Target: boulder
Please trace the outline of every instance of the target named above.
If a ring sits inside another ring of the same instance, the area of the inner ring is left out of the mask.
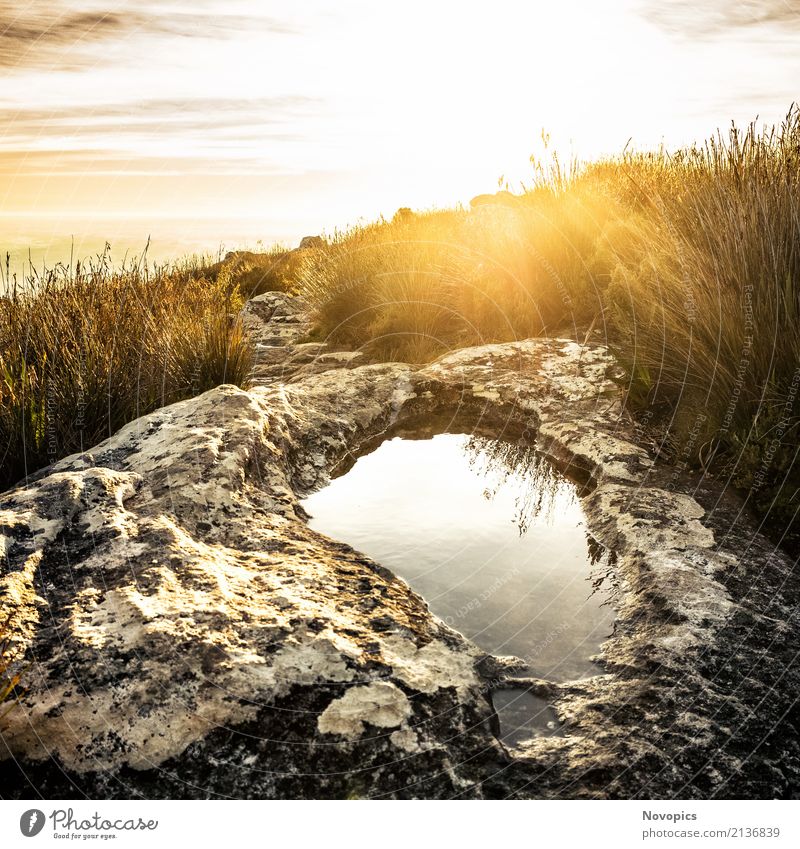
[[[306,236],[301,239],[298,248],[301,249],[316,249],[323,248],[327,244],[324,238],[318,235]]]
[[[32,665],[25,674],[30,695],[7,715],[1,730],[5,757],[13,757],[46,796],[70,796],[77,790],[88,795],[291,797],[386,795],[451,795],[478,780],[469,757],[489,750],[499,762],[503,753],[488,730],[491,708],[474,667],[481,653],[430,615],[423,600],[390,573],[353,550],[310,531],[298,512],[292,476],[322,475],[316,448],[302,458],[315,470],[293,469],[285,450],[297,437],[271,412],[274,400],[225,386],[140,419],[88,453],[60,461],[36,483],[5,495],[2,505],[4,551],[3,605]],[[7,761],[1,769],[0,796],[13,796],[28,789]],[[390,397],[378,394],[371,406],[378,417]]]
[[[633,439],[614,380],[614,362],[605,348],[560,340],[529,340],[456,351],[423,368],[397,363],[337,367],[287,380],[276,370],[248,391],[225,385],[136,420],[90,451],[66,458],[0,498],[0,599],[14,636],[11,648],[24,664],[28,694],[0,723],[0,797],[207,798],[355,798],[771,797],[797,794],[800,764],[795,703],[799,680],[796,651],[800,586],[791,561],[741,518],[741,506],[706,483],[668,478]],[[440,417],[453,428],[534,442],[564,470],[584,480],[588,533],[614,551],[617,623],[600,656],[604,674],[571,683],[518,678],[515,658],[491,658],[431,614],[424,600],[379,563],[310,529],[298,500],[327,481],[333,469],[411,423]],[[559,732],[509,750],[498,741],[490,688],[505,681],[547,698],[560,724]],[[290,296],[273,294],[251,305],[250,321],[265,323],[263,338],[272,340],[271,322],[301,313]],[[288,357],[301,340],[287,336]],[[302,335],[301,320],[287,323]]]

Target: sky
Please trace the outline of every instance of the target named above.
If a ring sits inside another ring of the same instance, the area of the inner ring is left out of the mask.
[[[530,154],[540,155],[543,128],[560,154],[589,158],[621,150],[627,144],[642,148],[690,143],[731,122],[775,123],[800,96],[800,0],[708,0],[702,5],[684,0],[425,2],[222,0],[0,0],[0,249],[57,254],[73,236],[83,250],[109,239],[127,249],[151,235],[163,254],[283,241],[347,226],[404,207],[448,206],[495,189],[502,174],[513,190],[530,175]]]

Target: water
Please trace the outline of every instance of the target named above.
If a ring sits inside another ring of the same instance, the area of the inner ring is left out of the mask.
[[[517,655],[525,660],[529,671],[521,673],[559,682],[584,677],[601,671],[591,659],[611,632],[614,615],[602,586],[595,592],[591,578],[600,575],[604,557],[586,532],[585,517],[574,485],[531,449],[461,434],[442,434],[423,439],[396,438],[383,442],[375,451],[358,459],[349,471],[303,501],[313,529],[349,544],[393,570],[425,598],[433,612],[489,653]],[[544,702],[525,691],[498,691],[493,695],[504,739],[511,744],[535,733],[557,733],[556,719]]]
[[[6,252],[10,255],[10,272],[23,279],[31,264],[38,270],[60,263],[67,264],[94,258],[103,251],[107,242],[111,245],[111,255],[117,265],[127,258],[139,257],[148,245],[147,256],[150,262],[164,263],[195,255],[209,257],[212,261],[222,257],[228,251],[242,249],[262,251],[275,242],[284,242],[293,248],[304,231],[298,228],[290,229],[269,219],[257,218],[207,218],[201,219],[127,216],[123,217],[105,216],[90,217],[68,216],[11,216],[0,212],[0,256],[4,272]]]

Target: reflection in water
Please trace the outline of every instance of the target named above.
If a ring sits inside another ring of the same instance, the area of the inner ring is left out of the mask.
[[[531,446],[501,441],[482,437],[470,436],[464,447],[470,469],[490,482],[483,494],[489,500],[494,498],[501,487],[510,486],[516,488],[514,521],[521,535],[525,533],[532,522],[541,517],[550,522],[559,499],[565,499],[571,503],[576,496],[575,488],[564,479],[549,462]]]
[[[419,440],[397,438],[383,442],[375,451],[358,459],[348,472],[303,502],[313,529],[346,542],[395,571],[425,598],[433,612],[491,654],[514,654],[526,661],[529,675],[560,681],[593,675],[601,670],[590,660],[612,629],[613,615],[602,581],[610,563],[606,551],[594,540],[587,542],[585,519],[576,487],[531,448],[460,434],[442,434]],[[494,693],[504,737],[511,743],[533,732],[552,733],[553,712],[528,693]]]

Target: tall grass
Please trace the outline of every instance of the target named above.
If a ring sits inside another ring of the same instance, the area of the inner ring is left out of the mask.
[[[487,341],[516,339],[551,332],[585,321],[593,307],[590,288],[580,285],[585,275],[585,261],[608,213],[584,192],[563,192],[559,187],[542,187],[513,203],[486,205],[470,211],[458,210],[401,216],[337,235],[329,249],[319,254],[306,270],[302,290],[314,311],[319,334],[332,340],[366,348],[376,356],[422,361],[450,348]]]
[[[6,277],[6,293],[0,302],[0,485],[7,486],[66,455],[89,448],[129,421],[156,408],[226,382],[245,385],[251,366],[251,347],[236,316],[242,299],[229,274],[219,273],[214,281],[207,278],[202,265],[148,269],[144,260],[115,270],[107,251],[92,262],[69,269],[62,265],[28,278],[21,286]]]
[[[305,268],[301,289],[315,313],[319,336],[367,349],[375,358],[428,360],[450,347],[563,332],[582,339],[591,327],[603,333],[626,371],[627,406],[657,431],[664,454],[671,452],[676,463],[704,468],[746,489],[751,503],[762,514],[791,526],[800,496],[800,209],[800,111],[794,106],[780,127],[760,131],[754,126],[711,137],[705,144],[673,152],[629,153],[581,167],[538,167],[530,189],[516,197],[503,193],[474,209],[403,215],[341,234]]]
[[[441,347],[443,341],[458,334],[461,327],[452,303],[459,293],[453,279],[462,247],[457,243],[458,216],[450,213],[436,213],[423,216],[401,216],[391,223],[381,222],[336,235],[329,246],[307,270],[303,281],[302,292],[314,312],[318,334],[333,341],[353,346],[370,345],[379,359],[412,355],[425,359]]]
[[[698,460],[749,490],[749,496],[761,513],[775,512],[786,524],[794,520],[800,488],[800,399],[800,175],[800,112],[794,108],[780,127],[760,133],[753,124],[743,133],[733,128],[727,137],[718,134],[706,143],[671,156],[629,158],[622,163],[637,192],[644,213],[632,231],[638,246],[636,262],[625,256],[613,267],[607,301],[613,315],[614,349],[630,375],[629,397],[636,410],[660,413],[681,463]]]
[[[258,253],[247,251],[231,252],[222,260],[204,269],[206,276],[215,280],[220,273],[234,282],[243,298],[249,299],[269,291],[296,292],[297,283],[303,277],[306,265],[317,252],[317,248],[303,248],[289,249],[276,244],[266,252]]]

